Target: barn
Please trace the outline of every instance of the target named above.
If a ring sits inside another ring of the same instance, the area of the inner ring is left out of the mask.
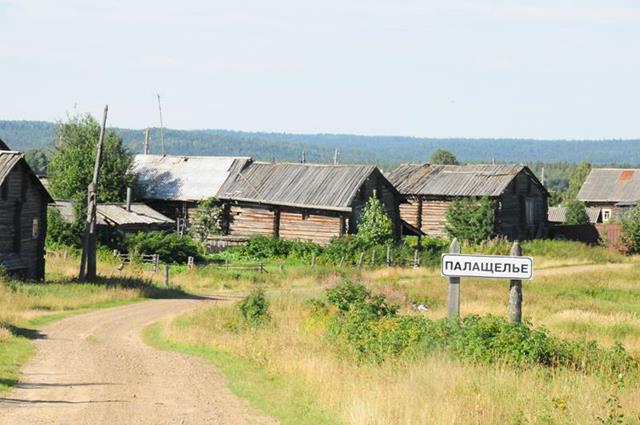
[[[325,245],[333,238],[357,232],[363,208],[369,197],[376,196],[381,200],[386,212],[392,220],[395,240],[401,237],[401,223],[399,207],[404,198],[375,166],[364,165],[252,162],[246,162],[243,167],[239,167],[229,177],[218,192],[218,198],[227,204],[225,233],[235,237],[265,235],[295,240],[306,240]]]
[[[26,162],[22,153],[8,150],[7,146],[0,141],[0,264],[4,270],[10,274],[19,278],[31,280],[43,280],[45,271],[45,241],[47,226],[47,205],[54,201]]]
[[[455,165],[403,164],[391,172],[388,177],[402,195],[406,196],[410,203],[399,206],[402,219],[421,230],[428,236],[446,237],[446,212],[451,202],[456,199],[472,197],[488,197],[494,201],[495,213],[495,233],[513,240],[518,240],[545,237],[548,231],[547,212],[547,205],[548,192],[527,166],[516,164],[477,164]]]
[[[250,161],[250,158],[242,157],[192,156],[151,155],[135,155],[132,167],[132,172],[137,175],[137,196],[152,208],[164,215],[174,220],[185,220],[187,225],[193,215],[199,201],[217,196],[218,191],[230,174]]]
[[[577,196],[578,200],[582,201],[587,208],[597,208],[601,210],[601,214],[602,222],[606,223],[617,216],[621,216],[626,211],[640,203],[640,169],[597,168],[592,170],[582,186]]]

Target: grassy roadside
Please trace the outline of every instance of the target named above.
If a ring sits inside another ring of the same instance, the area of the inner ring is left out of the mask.
[[[255,362],[230,352],[216,349],[211,346],[195,345],[168,340],[163,334],[163,330],[167,323],[160,322],[147,327],[143,332],[144,341],[158,349],[175,351],[203,358],[212,363],[225,377],[231,390],[240,397],[247,400],[257,410],[275,418],[282,424],[301,425],[325,425],[342,423],[331,417],[328,412],[321,409],[312,395],[307,392],[303,386],[279,374],[268,371]]]

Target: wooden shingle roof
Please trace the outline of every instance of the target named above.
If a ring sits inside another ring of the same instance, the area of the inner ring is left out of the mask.
[[[402,195],[428,195],[457,197],[462,196],[472,196],[479,197],[483,196],[494,197],[500,196],[507,188],[513,179],[521,172],[526,172],[542,187],[536,177],[526,166],[519,164],[477,164],[455,165],[407,164],[402,164],[391,172],[388,177]]]
[[[616,203],[620,202],[627,203],[634,203],[640,200],[640,169],[625,169],[603,168],[592,169],[576,197],[581,201],[586,202],[597,202]]]
[[[376,174],[386,180],[376,166],[367,165],[284,163],[253,162],[229,177],[218,193],[218,198],[296,207],[343,211],[349,211],[358,191],[366,180]],[[390,183],[389,189],[396,192]]]

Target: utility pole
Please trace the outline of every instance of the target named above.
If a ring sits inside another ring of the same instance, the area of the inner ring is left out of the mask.
[[[161,95],[157,94],[158,105],[159,109],[160,127],[161,150],[162,155],[165,155],[164,134],[164,129],[163,124],[162,113],[160,96]]]
[[[301,159],[301,163],[306,163],[306,157],[304,149],[302,152]]]
[[[333,162],[334,164],[338,164],[338,159],[339,151],[337,147],[334,152]]]
[[[149,154],[149,128],[146,128],[145,131],[144,141],[143,152],[145,155]]]
[[[88,196],[86,226],[83,241],[83,250],[79,277],[79,281],[92,280],[96,279],[96,221],[97,199],[97,189],[102,158],[102,154],[106,125],[108,110],[108,105],[105,105],[102,124],[99,135],[97,146],[93,177],[92,181],[88,188]]]

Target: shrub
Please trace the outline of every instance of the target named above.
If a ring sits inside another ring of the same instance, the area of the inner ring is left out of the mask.
[[[574,199],[569,201],[566,205],[566,215],[565,220],[566,224],[573,225],[589,224],[590,222],[586,209],[583,203]]]
[[[130,253],[137,255],[148,254],[158,254],[161,261],[169,263],[185,264],[190,256],[200,260],[200,247],[191,237],[181,236],[174,233],[169,233],[158,231],[153,232],[140,232],[133,234],[126,235],[124,243]]]
[[[252,326],[257,326],[269,320],[269,315],[268,311],[269,303],[266,298],[264,291],[260,289],[254,291],[246,297],[241,300],[238,305],[238,308],[243,319]]]
[[[368,246],[383,245],[391,242],[393,237],[393,225],[391,220],[384,210],[383,205],[379,199],[375,195],[370,197],[365,206],[362,213],[361,220],[358,227],[357,238],[364,246]]]
[[[73,223],[69,223],[65,221],[58,210],[54,208],[48,208],[47,213],[47,223],[46,246],[50,249],[56,249],[61,246],[67,246],[80,247],[83,229],[83,221],[77,220]]]
[[[341,283],[327,291],[327,299],[328,303],[335,306],[340,312],[345,313],[350,311],[361,310],[371,314],[374,317],[392,316],[396,314],[398,307],[388,303],[383,295],[372,295],[371,291],[362,284],[343,279]]]
[[[640,206],[636,206],[626,215],[622,223],[622,231],[624,240],[628,247],[631,253],[640,253]]]
[[[322,252],[322,248],[318,245],[308,241],[294,241],[265,236],[254,236],[245,244],[234,249],[241,256],[257,259],[276,258],[292,258],[304,260],[310,259],[314,253],[318,256]]]
[[[210,235],[219,234],[221,229],[220,223],[222,218],[222,213],[223,211],[219,201],[215,198],[209,198],[199,201],[198,203],[194,218],[190,230],[191,235],[197,240],[204,242]]]
[[[454,200],[447,209],[446,216],[447,223],[445,228],[450,237],[471,243],[476,244],[491,238],[494,231],[494,209],[493,202],[487,197],[481,198],[466,198]]]

